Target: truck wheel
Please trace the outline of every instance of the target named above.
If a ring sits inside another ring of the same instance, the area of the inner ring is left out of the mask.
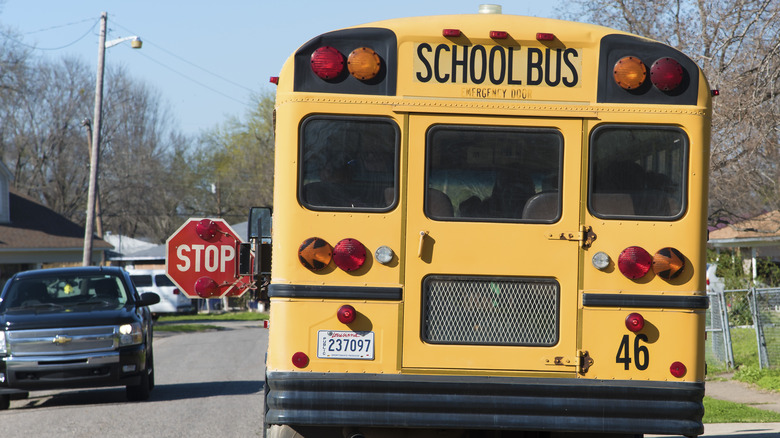
[[[126,390],[126,396],[129,401],[142,401],[147,400],[150,396],[151,390],[154,385],[154,378],[153,355],[151,350],[147,353],[146,368],[142,373],[140,381],[137,385],[127,385]]]
[[[10,405],[10,395],[6,394],[2,395],[0,395],[0,410],[5,410],[9,409]]]

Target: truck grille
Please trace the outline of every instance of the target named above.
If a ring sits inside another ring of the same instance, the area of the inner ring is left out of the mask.
[[[71,354],[78,354],[109,351],[115,350],[118,341],[114,326],[100,326],[96,327],[84,327],[49,329],[19,330],[7,332],[9,353],[15,356],[37,356]]]
[[[532,278],[498,278],[430,276],[423,281],[423,314],[422,335],[424,342],[444,344],[508,345],[549,346],[556,344],[559,336],[559,285],[555,280]]]

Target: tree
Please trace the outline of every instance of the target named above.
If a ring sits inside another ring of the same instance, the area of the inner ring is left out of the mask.
[[[575,0],[567,3],[561,14],[566,18],[609,26],[658,40],[678,48],[698,63],[713,86],[722,92],[714,101],[711,157],[710,202],[710,221],[749,217],[761,211],[780,208],[779,134],[780,130],[780,2],[772,0],[663,0],[648,2],[637,0]]]
[[[274,97],[270,94],[261,94],[252,98],[255,105],[246,115],[246,121],[233,117],[222,125],[204,133],[200,138],[198,171],[201,193],[210,193],[208,197],[194,199],[198,202],[191,205],[191,212],[199,212],[206,216],[222,217],[231,222],[246,220],[250,206],[271,205],[273,189],[273,160],[274,156],[273,117]]]

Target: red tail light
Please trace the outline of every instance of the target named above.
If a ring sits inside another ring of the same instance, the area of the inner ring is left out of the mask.
[[[682,66],[674,58],[665,57],[655,61],[651,67],[650,74],[652,83],[659,89],[663,91],[673,91],[679,86],[683,79],[684,72]]]
[[[349,272],[359,269],[364,263],[366,259],[366,250],[362,243],[355,239],[347,238],[337,243],[333,250],[333,260],[336,265],[344,271]]]
[[[340,322],[344,324],[350,324],[355,320],[356,316],[356,310],[350,305],[343,305],[338,309],[337,313],[337,317]]]
[[[629,279],[637,279],[643,277],[650,269],[652,264],[653,258],[647,251],[640,247],[636,246],[631,246],[622,251],[618,260],[618,266],[621,273]]]
[[[675,362],[670,365],[670,373],[675,377],[680,378],[685,376],[687,372],[687,370],[686,366],[682,363],[678,361]]]
[[[176,295],[180,294],[180,290],[178,288],[174,288],[173,290],[173,294]]]
[[[307,355],[305,353],[301,352],[297,352],[293,354],[292,358],[292,362],[295,367],[300,368],[305,368],[309,363],[309,359]]]
[[[627,316],[625,321],[626,327],[632,332],[638,332],[642,330],[644,326],[645,322],[643,316],[638,313],[632,313]]]
[[[319,48],[312,53],[311,58],[311,63],[312,71],[319,77],[327,80],[337,78],[344,70],[344,56],[335,48],[329,46],[325,46]]]

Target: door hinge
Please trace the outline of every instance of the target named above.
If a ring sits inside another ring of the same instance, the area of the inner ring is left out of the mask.
[[[578,350],[577,354],[578,360],[578,365],[579,373],[584,374],[588,372],[589,368],[593,365],[594,361],[589,355],[588,351]]]
[[[597,237],[593,231],[591,226],[587,226],[583,225],[579,231],[573,232],[568,232],[548,233],[548,240],[557,240],[576,241],[581,243],[582,247],[586,249],[590,247]]]

